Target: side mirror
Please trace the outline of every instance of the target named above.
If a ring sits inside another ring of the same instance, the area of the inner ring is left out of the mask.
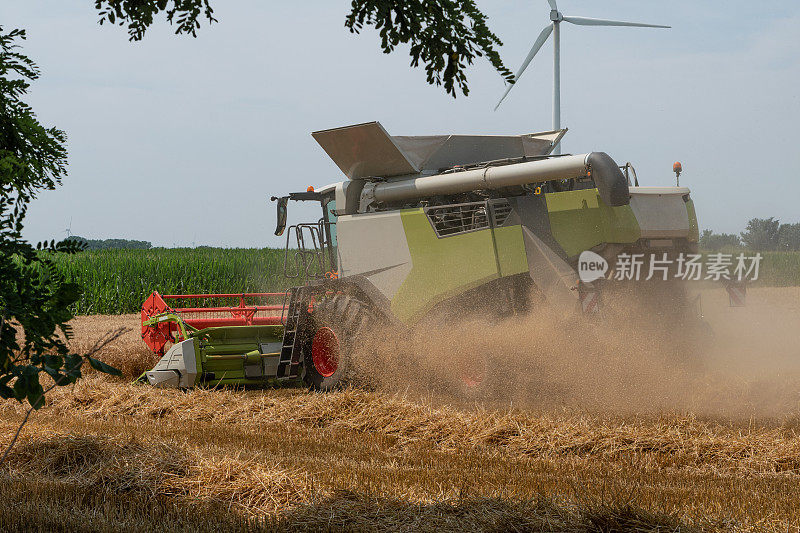
[[[281,236],[285,230],[287,219],[287,210],[288,196],[282,197],[274,197],[274,196],[270,199],[273,201],[277,200],[277,224],[275,232],[275,236]]]

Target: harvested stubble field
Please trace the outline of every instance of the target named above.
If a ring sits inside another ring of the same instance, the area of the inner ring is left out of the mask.
[[[502,333],[454,330],[406,348],[446,361],[448,351],[491,346],[537,364],[508,377],[509,390],[477,404],[459,400],[446,393],[448,384],[404,377],[376,382],[371,389],[317,394],[294,388],[259,391],[207,390],[157,390],[125,382],[154,362],[133,330],[103,354],[103,359],[125,371],[125,381],[92,374],[76,386],[58,390],[28,424],[3,468],[1,528],[5,530],[290,530],[693,531],[792,531],[800,527],[800,352],[796,343],[800,321],[800,289],[759,289],[751,293],[749,309],[727,309],[724,294],[711,290],[704,298],[705,313],[717,331],[717,339],[704,355],[703,364],[666,374],[676,367],[655,362],[664,354],[649,335],[636,336],[639,327],[592,335],[564,336],[543,318],[508,324]],[[84,348],[107,330],[119,325],[137,326],[137,316],[83,317],[76,320],[76,349]],[[8,442],[24,411],[6,402],[1,414],[3,442]]]

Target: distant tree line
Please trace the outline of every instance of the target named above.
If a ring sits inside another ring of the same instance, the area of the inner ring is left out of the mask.
[[[152,243],[148,241],[143,241],[123,239],[108,239],[102,240],[88,239],[78,236],[71,236],[66,240],[70,240],[85,244],[85,250],[123,249],[142,249],[144,250],[152,248]]]
[[[705,230],[701,233],[699,244],[702,249],[715,251],[725,248],[745,248],[756,251],[800,251],[800,223],[790,224],[781,224],[779,220],[771,217],[767,219],[752,218],[748,223],[745,230],[738,235],[734,234],[715,233],[711,230]]]

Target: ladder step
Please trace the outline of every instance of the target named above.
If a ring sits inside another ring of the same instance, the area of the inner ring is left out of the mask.
[[[283,340],[276,377],[281,379],[297,378],[299,365],[299,351],[296,346],[297,328],[299,320],[299,314],[297,302],[297,290],[293,287],[289,292],[289,303],[284,331]]]

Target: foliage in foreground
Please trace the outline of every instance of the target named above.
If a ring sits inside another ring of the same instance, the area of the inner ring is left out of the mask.
[[[379,31],[382,52],[392,53],[399,44],[408,44],[412,67],[424,65],[427,82],[432,85],[443,85],[447,93],[455,97],[459,89],[465,96],[469,93],[465,69],[478,57],[485,56],[496,70],[509,83],[514,83],[514,76],[504,65],[496,48],[503,45],[498,37],[490,31],[486,23],[486,17],[477,7],[474,0],[351,0],[351,12],[346,16],[345,25],[352,33],[360,33],[364,26],[373,26]],[[130,40],[141,40],[157,16],[163,15],[170,24],[174,24],[176,34],[187,34],[195,37],[203,19],[211,24],[217,22],[210,0],[94,0],[95,6],[100,16],[99,23],[127,25]]]
[[[0,397],[28,402],[33,409],[41,407],[45,391],[39,381],[42,371],[53,379],[54,386],[74,383],[80,376],[84,357],[70,352],[65,342],[70,333],[68,322],[72,317],[70,308],[78,299],[80,291],[78,284],[66,282],[50,258],[52,253],[73,254],[81,248],[76,242],[40,243],[37,247],[42,253],[21,237],[27,206],[41,190],[53,190],[66,173],[66,134],[55,128],[47,128],[39,122],[30,106],[23,101],[31,82],[39,77],[39,71],[35,63],[19,51],[18,40],[25,39],[25,31],[15,29],[6,33],[0,26]],[[87,355],[88,362],[99,370],[112,372],[116,370]]]

